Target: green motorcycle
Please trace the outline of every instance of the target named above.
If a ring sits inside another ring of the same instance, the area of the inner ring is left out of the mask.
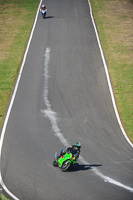
[[[72,156],[72,153],[65,152],[65,154],[63,155],[58,156],[57,151],[55,154],[55,158],[53,162],[53,166],[61,168],[62,171],[64,172],[68,170],[69,170],[70,166],[74,165],[78,159],[74,159],[76,158]]]

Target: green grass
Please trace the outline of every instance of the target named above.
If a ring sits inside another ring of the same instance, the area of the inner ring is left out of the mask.
[[[20,1],[22,0],[1,0],[0,3],[1,4],[0,11],[0,129],[1,129],[6,112],[7,107],[17,78],[18,72],[19,72],[22,60],[30,33],[34,21],[34,17],[39,3],[39,0],[33,0],[35,1],[30,0],[26,0]],[[9,16],[7,13],[7,8],[8,6],[8,10]]]
[[[132,32],[133,22],[132,14],[133,6],[133,1],[129,0],[90,0],[92,6],[93,12],[94,17],[96,22],[100,38],[105,55],[108,63],[109,71],[114,92],[119,113],[122,122],[126,132],[133,143],[133,55],[132,57],[133,50],[132,46],[133,42]]]
[[[2,194],[0,194],[0,200],[11,200],[7,198]]]
[[[32,27],[37,8],[38,8],[39,0],[22,0],[0,0],[0,130],[2,127],[3,123],[6,113],[7,108],[11,97],[21,64],[27,43]],[[2,194],[0,194],[0,200],[10,200],[7,198]],[[8,9],[8,14],[7,11],[7,7]]]
[[[132,16],[133,4],[133,0],[90,0],[93,10],[94,17],[96,22],[100,37],[100,38],[108,64],[109,70],[114,91],[120,116],[126,131],[128,135],[133,143],[133,122],[132,118],[133,114],[133,89],[132,84],[133,76],[133,72],[132,43],[133,45],[132,37],[132,33],[133,21]],[[0,129],[1,129],[12,92],[15,84],[27,43],[33,23],[35,14],[40,0],[0,0],[0,68]],[[8,200],[2,193],[0,196],[1,200]],[[7,7],[10,14],[7,14]]]
[[[132,39],[132,32],[133,22],[132,18],[133,0],[90,0],[93,9],[93,13],[96,21],[99,33],[103,48],[105,53],[109,68],[109,70],[114,91],[120,116],[126,131],[132,142],[133,140],[133,131],[132,133],[133,125],[132,117],[133,115],[133,89],[132,84],[133,76]],[[7,107],[14,87],[21,64],[23,56],[34,19],[35,14],[40,0],[22,0],[24,1],[18,0],[1,0],[0,15],[0,129],[2,126],[3,122],[6,112]],[[7,15],[7,5],[8,7],[8,11],[11,15]]]

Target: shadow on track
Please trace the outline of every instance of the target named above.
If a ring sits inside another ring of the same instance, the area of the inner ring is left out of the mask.
[[[45,19],[55,18],[53,17],[55,16],[45,16],[44,20]]]
[[[99,164],[91,164],[85,165],[76,163],[73,167],[72,165],[71,168],[70,167],[69,172],[83,171],[91,169],[94,167],[99,167],[103,165]]]

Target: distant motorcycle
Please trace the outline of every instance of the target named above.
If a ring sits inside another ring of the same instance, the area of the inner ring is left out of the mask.
[[[55,158],[53,162],[53,166],[61,168],[62,171],[64,172],[68,170],[69,170],[70,166],[74,165],[77,160],[73,160],[73,158],[72,153],[67,153],[66,151],[64,155],[62,155],[58,156],[57,152],[55,152]]]
[[[44,19],[47,13],[47,9],[44,10],[40,9],[40,11],[42,15],[42,16]]]

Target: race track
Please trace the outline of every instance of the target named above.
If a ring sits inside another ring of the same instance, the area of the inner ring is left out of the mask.
[[[24,66],[19,84],[7,125],[2,149],[1,166],[1,172],[4,185],[11,193],[12,199],[21,200],[76,200],[129,200],[133,199],[133,150],[123,135],[117,121],[112,102],[102,59],[92,21],[90,14],[90,10],[88,0],[49,0],[44,2],[46,3],[48,10],[47,16],[44,20],[39,12],[36,25]],[[58,168],[53,167],[52,163],[54,158],[55,151],[59,151],[69,145],[73,144],[78,141],[82,143],[81,154],[78,165],[69,172],[64,173]]]

